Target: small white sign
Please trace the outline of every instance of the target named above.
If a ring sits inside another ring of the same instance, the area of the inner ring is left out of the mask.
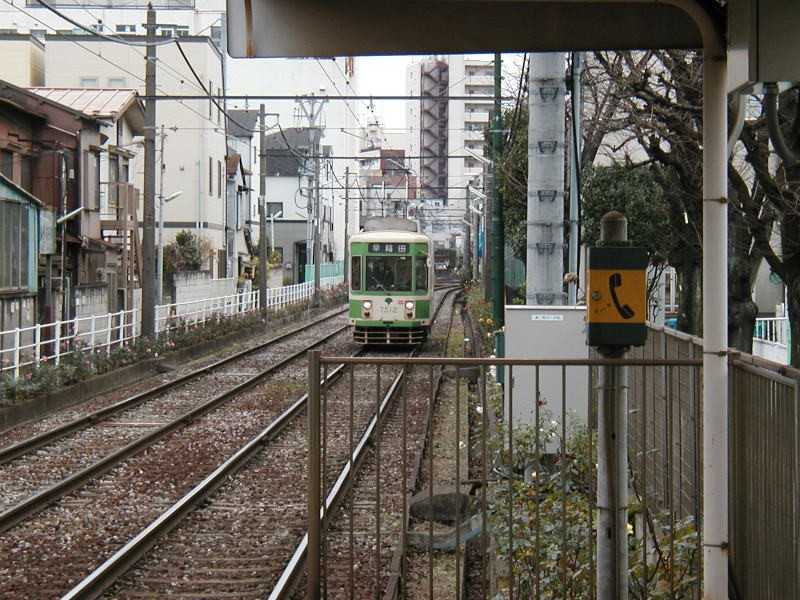
[[[563,314],[534,314],[530,316],[532,321],[563,321],[564,319]]]

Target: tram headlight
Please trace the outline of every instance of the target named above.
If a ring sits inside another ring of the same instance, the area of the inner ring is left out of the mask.
[[[411,311],[414,309],[415,305],[416,304],[412,301],[406,301],[405,306],[406,310]]]
[[[372,301],[368,300],[364,300],[362,304],[363,309],[368,311],[369,310],[372,308]]]

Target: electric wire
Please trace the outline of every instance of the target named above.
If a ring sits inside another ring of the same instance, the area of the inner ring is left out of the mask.
[[[86,26],[66,15],[54,7],[44,0],[37,0],[35,1],[67,22],[80,29],[114,43],[122,43],[131,46],[147,46],[148,42],[135,42],[123,39],[118,36],[109,36],[93,28]],[[152,45],[165,45],[173,42],[175,40],[171,38],[170,40],[164,40],[160,42],[156,42]]]
[[[68,40],[87,52],[108,63],[114,66],[121,71],[142,83],[145,82],[144,78],[122,67],[76,40]],[[180,100],[178,102],[187,109],[213,125],[217,125],[205,115]],[[9,0],[4,0],[14,8],[46,27],[48,27],[47,23],[35,16],[28,13],[21,8],[9,2]],[[156,61],[157,68],[164,68],[168,65],[159,61]],[[171,76],[180,80],[184,79],[180,75],[176,76],[169,74]],[[163,89],[163,86],[157,86],[157,89]],[[148,59],[142,54],[142,58]],[[138,98],[143,99],[142,94]],[[189,83],[194,87],[196,85]]]
[[[243,130],[251,133],[255,133],[255,130],[244,126],[234,119],[225,109],[206,87],[197,73],[184,51],[180,43],[176,39],[175,43],[177,48],[183,59],[200,86],[207,94],[209,99],[228,120]]]

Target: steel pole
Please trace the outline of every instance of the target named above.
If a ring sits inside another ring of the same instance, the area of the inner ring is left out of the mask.
[[[345,207],[344,222],[345,226],[343,272],[346,285],[349,281],[348,271],[349,267],[349,166],[345,168]]]
[[[267,278],[268,262],[266,242],[266,208],[265,204],[266,182],[266,153],[265,149],[266,141],[265,118],[265,105],[261,103],[259,111],[260,146],[259,155],[260,162],[259,166],[260,174],[259,201],[258,205],[259,219],[259,244],[258,248],[259,256],[258,282],[259,288],[259,308],[266,313],[268,307],[267,288]]]
[[[724,600],[728,598],[728,385],[727,292],[728,274],[727,256],[728,242],[727,219],[727,124],[726,61],[724,49],[717,56],[706,49],[704,61],[703,148],[703,314],[703,411],[702,419],[703,441],[703,537],[704,551],[703,574],[703,599]]]
[[[320,351],[310,351],[308,358],[308,449],[308,507],[307,522],[308,536],[307,559],[307,600],[319,600],[321,587],[321,525],[320,520],[321,492],[321,418]]]
[[[597,600],[626,600],[628,596],[628,552],[627,529],[628,497],[627,459],[628,455],[627,432],[627,366],[600,366],[599,373],[597,505],[598,513],[597,536]],[[617,212],[605,214],[601,221],[601,233],[600,244],[620,245],[627,242],[627,220]],[[624,346],[599,347],[598,351],[602,358],[625,358],[628,348]]]
[[[569,241],[568,268],[569,272],[578,275],[579,233],[580,171],[582,118],[581,80],[583,52],[572,52],[572,85],[571,89],[572,105],[572,135],[570,170]],[[577,304],[578,281],[568,283],[568,304],[573,306]]]
[[[503,142],[501,100],[501,53],[495,53],[494,60],[494,89],[495,95],[492,139],[493,153],[493,168],[494,172],[493,181],[492,242],[493,243],[492,266],[493,294],[492,298],[493,306],[493,329],[501,329],[504,325],[505,286],[504,277],[505,266],[504,261],[504,222],[503,201],[500,191],[499,173],[500,161],[503,151]]]
[[[164,205],[164,173],[165,169],[164,156],[164,144],[165,138],[164,125],[162,124],[161,128],[160,159],[160,180],[159,203],[158,240],[157,249],[157,278],[156,305],[161,306],[163,302],[163,237],[164,219],[163,215]]]

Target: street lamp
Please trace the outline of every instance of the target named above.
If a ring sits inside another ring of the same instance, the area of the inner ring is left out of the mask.
[[[72,211],[61,216],[55,221],[56,225],[61,225],[62,234],[61,243],[61,275],[60,280],[61,302],[61,319],[65,321],[68,317],[67,312],[67,295],[65,291],[66,261],[66,222],[81,213],[86,207],[80,206]]]
[[[163,216],[164,204],[182,195],[183,191],[178,191],[166,197],[159,195],[159,225],[157,267],[157,305],[161,306],[163,302],[163,234],[164,220]]]
[[[274,222],[275,218],[282,217],[283,211],[281,210],[277,212],[278,213],[267,215],[270,220],[270,231],[271,253],[274,253],[275,249],[274,234]]]
[[[55,221],[59,225],[81,213],[86,208],[82,206],[62,216]]]
[[[467,187],[469,191],[481,200],[486,200],[487,198],[486,194],[480,191],[471,185]]]
[[[477,153],[468,147],[464,147],[464,150],[468,155],[482,163],[488,167],[492,167],[494,163],[491,159],[485,157]]]

